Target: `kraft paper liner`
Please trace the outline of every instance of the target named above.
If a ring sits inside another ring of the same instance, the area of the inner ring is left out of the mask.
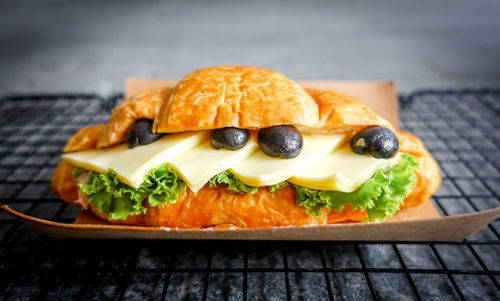
[[[53,236],[64,238],[83,238],[87,239],[102,238],[131,239],[209,239],[232,240],[313,240],[344,241],[453,241],[460,240],[479,230],[500,216],[500,208],[473,213],[452,216],[440,217],[430,200],[426,200],[419,206],[402,210],[390,219],[381,223],[345,223],[315,226],[261,228],[257,229],[173,229],[161,227],[146,227],[115,225],[103,220],[88,212],[84,212],[71,224],[59,223],[36,218],[23,214],[3,205],[1,209],[35,229]],[[398,127],[398,104],[394,84],[390,82],[349,82],[310,81],[298,83],[307,88],[331,90],[351,95],[363,100],[369,107],[396,127]],[[179,81],[170,79],[151,79],[131,78],[126,81],[125,98],[146,89],[169,86],[173,87]]]
[[[64,238],[93,239],[171,239],[194,240],[198,239],[209,240],[286,240],[343,241],[458,241],[481,229],[500,216],[500,207],[493,209],[472,213],[427,219],[399,221],[388,221],[380,223],[358,223],[292,227],[276,227],[265,229],[222,229],[214,230],[210,228],[206,229],[175,229],[160,227],[145,227],[102,224],[71,224],[59,223],[36,218],[18,212],[3,204],[2,209],[9,214],[20,220],[33,229],[43,232],[55,237]],[[88,219],[96,217],[83,217]]]

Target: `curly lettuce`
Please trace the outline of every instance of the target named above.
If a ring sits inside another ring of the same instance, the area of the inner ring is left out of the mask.
[[[88,203],[94,205],[98,211],[107,215],[112,220],[124,220],[129,216],[144,213],[146,212],[145,202],[154,207],[162,207],[168,203],[172,203],[176,201],[180,193],[186,189],[187,185],[168,164],[164,164],[156,168],[152,169],[150,173],[146,175],[144,181],[138,189],[134,188],[120,181],[115,171],[110,169],[103,173],[89,172],[88,182],[79,184],[80,191],[88,196]],[[76,178],[83,172],[79,169],[75,169],[73,174]]]
[[[403,154],[398,165],[380,170],[356,190],[349,193],[335,191],[317,190],[291,184],[296,190],[297,205],[304,207],[308,214],[320,215],[323,208],[330,210],[342,211],[346,205],[366,211],[368,215],[365,221],[372,222],[379,222],[395,214],[399,209],[404,199],[410,192],[416,180],[413,170],[418,169],[418,164],[411,155]],[[147,212],[145,204],[155,207],[160,207],[176,201],[180,193],[186,189],[187,185],[169,165],[166,163],[154,169],[147,175],[139,188],[134,188],[120,181],[116,173],[111,169],[103,173],[89,172],[87,183],[79,183],[80,191],[88,196],[88,202],[96,207],[98,211],[105,214],[112,220],[123,220],[130,216]],[[240,194],[254,194],[258,192],[258,187],[249,186],[242,182],[233,174],[228,171],[224,171],[211,178],[209,182],[210,189],[225,183],[228,190]],[[271,193],[290,185],[286,180],[277,184],[267,187]],[[84,171],[80,168],[74,168],[73,175],[76,180]]]
[[[78,179],[83,172],[83,169],[79,167],[77,167],[73,169],[72,174],[72,175],[74,179]]]
[[[378,171],[355,191],[349,193],[334,191],[319,190],[311,189],[292,184],[296,190],[297,205],[303,206],[308,214],[320,215],[323,208],[330,210],[341,211],[347,203],[353,208],[358,208],[367,212],[366,222],[379,222],[394,215],[399,209],[404,199],[410,192],[416,181],[416,177],[413,171],[418,169],[418,165],[413,156],[407,154],[403,154],[398,165],[391,167],[387,167]]]
[[[227,171],[224,171],[212,177],[209,181],[209,187],[212,188],[216,187],[220,184],[227,184],[227,189],[230,191],[241,194],[249,193],[250,194],[254,194],[258,192],[258,187],[255,187],[247,185],[241,181],[233,174]]]
[[[285,181],[278,183],[274,185],[268,186],[268,190],[271,192],[274,192],[280,189],[282,189],[288,186],[290,184],[286,181]]]
[[[209,183],[209,187],[212,188],[216,187],[220,184],[227,184],[226,188],[230,191],[240,194],[244,194],[248,193],[250,194],[254,194],[258,192],[258,187],[251,186],[247,185],[237,178],[237,176],[228,171],[224,171],[216,175],[210,179]],[[270,192],[274,192],[285,187],[289,185],[288,181],[284,181],[267,187]]]

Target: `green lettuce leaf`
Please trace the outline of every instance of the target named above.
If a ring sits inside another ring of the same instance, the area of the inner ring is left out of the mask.
[[[148,202],[149,206],[160,207],[176,201],[179,194],[186,189],[187,185],[168,164],[164,164],[152,170],[145,178],[143,184],[137,189],[130,186],[120,181],[115,171],[111,169],[104,173],[89,172],[89,177],[87,183],[79,183],[80,191],[88,195],[88,202],[96,207],[98,211],[107,215],[112,220],[125,220],[128,216],[145,213],[146,209],[143,202]],[[81,170],[78,172],[73,172],[74,176],[81,174]]]
[[[83,172],[83,169],[79,167],[77,167],[73,169],[72,174],[72,175],[75,180],[78,179]]]
[[[379,222],[394,215],[399,209],[404,199],[410,192],[415,182],[416,178],[413,170],[418,169],[418,164],[412,156],[407,154],[403,154],[398,165],[391,167],[387,167],[377,172],[356,190],[350,193],[334,191],[318,190],[311,189],[292,184],[296,190],[297,204],[304,207],[308,214],[320,215],[323,208],[330,210],[341,211],[346,204],[350,205],[354,208],[359,208],[367,212],[368,216],[364,221],[371,222]]]
[[[270,192],[274,192],[280,189],[284,188],[290,184],[286,181],[284,181],[279,183],[278,183],[274,185],[268,186],[268,189]]]
[[[241,181],[233,174],[227,171],[225,171],[216,175],[209,180],[209,187],[211,188],[216,187],[220,184],[228,184],[227,189],[231,191],[236,193],[243,194],[247,193],[254,194],[258,192],[258,187],[255,187],[247,185]]]
[[[416,179],[413,169],[418,169],[418,164],[411,155],[403,154],[398,165],[380,170],[354,192],[348,193],[334,191],[316,190],[292,184],[296,191],[297,205],[303,206],[308,214],[320,215],[322,209],[341,211],[346,204],[365,210],[368,214],[366,221],[381,221],[391,216],[398,211],[403,200],[410,192]],[[143,184],[136,189],[121,182],[116,173],[111,169],[104,173],[89,172],[89,177],[87,183],[79,183],[80,191],[88,195],[88,202],[96,207],[98,211],[107,215],[112,220],[123,220],[132,215],[140,214],[146,211],[145,202],[154,207],[160,207],[176,201],[180,193],[186,189],[187,185],[167,163],[151,170],[145,178]],[[224,171],[211,178],[209,182],[209,187],[215,187],[221,184],[227,184],[227,189],[233,192],[242,194],[247,193],[253,194],[258,191],[258,187],[249,186],[242,182],[233,174],[228,171]],[[271,193],[290,185],[285,181],[268,187]],[[80,168],[75,168],[73,175],[76,180],[84,171]]]

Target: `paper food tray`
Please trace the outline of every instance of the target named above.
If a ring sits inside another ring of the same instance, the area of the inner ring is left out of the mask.
[[[58,223],[29,216],[16,211],[6,205],[1,206],[3,210],[34,229],[56,237],[66,238],[101,239],[105,238],[118,239],[189,239],[250,240],[309,240],[350,241],[455,241],[463,239],[484,227],[500,216],[500,207],[493,209],[473,213],[441,217],[430,200],[426,200],[419,206],[402,210],[393,217],[381,223],[344,223],[327,225],[244,229],[178,229],[162,227],[146,227],[114,225],[100,219],[88,212],[83,212],[72,224]],[[303,87],[330,90],[351,95],[361,99],[374,111],[398,128],[398,104],[394,86],[392,82],[350,82],[308,81],[310,82],[299,82]],[[178,80],[129,78],[126,82],[125,97],[150,88],[169,86],[174,86]]]

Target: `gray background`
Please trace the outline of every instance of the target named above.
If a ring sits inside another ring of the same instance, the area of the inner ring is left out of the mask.
[[[95,92],[105,95],[122,90],[124,76],[179,77],[203,66],[225,64],[255,65],[278,70],[295,79],[395,80],[399,91],[406,92],[420,88],[441,87],[499,87],[500,80],[500,1],[488,0],[466,1],[380,1],[375,2],[346,1],[136,1],[5,1],[0,3],[0,94],[34,92]]]

